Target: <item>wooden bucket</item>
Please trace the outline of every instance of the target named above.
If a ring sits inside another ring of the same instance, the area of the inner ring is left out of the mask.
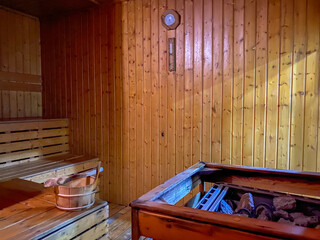
[[[97,170],[96,176],[92,176],[79,179],[71,181],[64,185],[55,186],[54,191],[56,195],[56,207],[62,210],[69,211],[76,211],[85,209],[90,207],[94,204],[95,200],[95,194],[98,181],[99,172],[100,166],[99,162]]]

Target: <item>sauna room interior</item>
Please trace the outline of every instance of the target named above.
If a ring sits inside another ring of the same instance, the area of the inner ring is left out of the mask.
[[[222,240],[273,239],[320,239],[320,0],[64,0],[0,0],[0,239],[126,239],[183,240],[206,239]]]

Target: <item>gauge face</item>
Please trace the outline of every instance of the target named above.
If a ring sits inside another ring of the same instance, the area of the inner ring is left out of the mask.
[[[168,14],[166,15],[164,21],[165,19],[165,24],[167,24],[169,26],[175,23],[175,19],[174,15],[170,13],[171,14]]]

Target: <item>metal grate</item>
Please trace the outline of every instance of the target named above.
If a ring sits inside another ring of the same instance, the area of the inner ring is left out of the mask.
[[[230,187],[224,186],[221,184],[215,184],[214,186],[209,189],[209,190],[204,196],[198,203],[195,207],[195,208],[203,210],[214,211],[216,211],[220,203],[223,199],[227,192],[229,188]]]

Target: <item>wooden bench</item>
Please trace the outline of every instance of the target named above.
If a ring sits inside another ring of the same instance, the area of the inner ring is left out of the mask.
[[[69,131],[67,119],[51,119],[49,120],[32,120],[0,122],[0,239],[7,239],[99,239],[107,234],[108,203],[104,201],[99,200],[90,208],[82,211],[72,212],[62,211],[56,208],[53,188],[44,189],[42,183],[48,179],[81,171],[96,167],[98,162],[98,158],[90,156],[80,156],[69,153]]]
[[[0,182],[7,181],[12,179],[19,178],[41,183],[51,178],[86,170],[97,166],[98,158],[91,156],[80,156],[69,153],[69,131],[67,119],[41,119],[37,120],[9,121],[0,122]]]
[[[99,239],[108,233],[108,224],[107,220],[109,213],[109,207],[107,202],[98,200],[91,208],[83,211],[68,212],[59,210],[55,206],[55,197],[52,188],[44,189],[42,184],[19,179],[15,179],[7,182],[0,183],[0,239],[8,239],[12,240],[27,239],[43,239],[47,240],[60,239]]]

